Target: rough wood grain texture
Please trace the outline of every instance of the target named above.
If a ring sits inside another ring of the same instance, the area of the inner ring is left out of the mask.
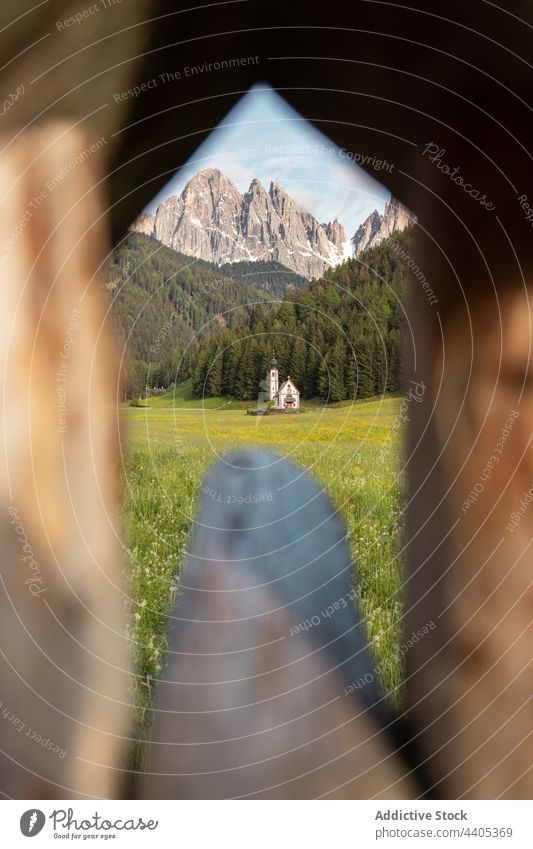
[[[0,724],[0,790],[7,795],[22,798],[89,796],[112,796],[119,792],[114,768],[122,762],[128,696],[129,662],[123,632],[124,597],[117,501],[118,445],[113,403],[116,395],[115,353],[104,313],[97,268],[105,243],[99,219],[102,213],[96,157],[84,157],[72,172],[55,184],[55,177],[88,146],[86,135],[59,122],[27,133],[0,156],[2,275],[0,319],[0,361],[2,365],[2,409],[0,490],[2,554],[0,597],[0,666],[2,713]]]

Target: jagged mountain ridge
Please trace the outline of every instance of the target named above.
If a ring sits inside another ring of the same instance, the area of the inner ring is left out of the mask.
[[[403,231],[407,227],[415,223],[416,219],[403,204],[394,197],[385,206],[383,216],[375,209],[358,228],[351,241],[353,248],[353,256],[356,257],[364,250],[375,247],[396,231]]]
[[[341,224],[337,221],[323,225],[296,203],[279,183],[272,181],[268,192],[257,179],[253,180],[244,196],[222,172],[210,168],[199,172],[188,182],[180,196],[170,196],[158,206],[155,216],[144,212],[133,224],[131,229],[154,237],[167,246],[182,253],[220,264],[239,261],[274,260],[308,278],[321,276],[326,268],[334,265],[346,258],[347,237]]]
[[[358,230],[352,240],[348,241],[344,228],[338,220],[321,224],[292,198],[280,183],[272,181],[268,190],[255,178],[243,195],[219,169],[209,168],[197,173],[187,184],[179,196],[171,196],[158,205],[155,215],[143,212],[131,226],[132,230],[154,237],[164,245],[184,254],[219,264],[247,261],[273,260],[309,279],[321,277],[326,270],[355,255],[365,248],[377,244],[395,229],[402,229],[410,222],[409,213],[395,199],[386,205],[384,215],[380,216],[376,210]]]

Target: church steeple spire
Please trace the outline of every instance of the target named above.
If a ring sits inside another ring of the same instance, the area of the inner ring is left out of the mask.
[[[278,392],[279,377],[278,370],[278,364],[275,355],[275,350],[273,349],[269,372],[268,380],[269,388],[269,399],[273,401]]]

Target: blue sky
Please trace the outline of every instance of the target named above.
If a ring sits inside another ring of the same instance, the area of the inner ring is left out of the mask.
[[[373,151],[342,151],[294,110],[269,85],[261,84],[253,87],[227,115],[221,123],[199,147],[194,155],[154,199],[147,209],[154,213],[158,203],[170,195],[180,193],[189,179],[202,168],[215,167],[227,175],[241,192],[245,192],[254,176],[268,189],[271,179],[280,182],[297,202],[323,223],[336,218],[343,224],[349,239],[363,220],[376,208],[381,213],[391,193],[377,180],[373,178],[350,158],[350,154],[372,161]]]

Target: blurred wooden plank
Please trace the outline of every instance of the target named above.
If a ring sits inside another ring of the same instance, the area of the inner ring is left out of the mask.
[[[526,502],[533,478],[533,404],[530,391],[532,264],[526,253],[523,266],[526,287],[515,276],[512,259],[506,258],[504,285],[495,293],[488,288],[450,312],[444,323],[442,346],[426,347],[426,370],[435,372],[429,379],[434,388],[428,405],[436,408],[431,428],[421,437],[427,425],[427,411],[413,410],[412,441],[423,439],[411,468],[413,497],[409,527],[412,539],[407,605],[407,628],[415,631],[429,614],[437,627],[407,654],[408,691],[412,730],[418,739],[419,757],[425,761],[429,788],[440,798],[532,798],[533,702],[531,546],[533,513]],[[435,462],[437,471],[424,485],[423,477]],[[437,259],[433,256],[433,279],[439,287]],[[494,249],[504,251],[501,241]]]
[[[342,524],[333,505],[310,476],[291,463],[265,451],[253,450],[224,458],[208,475],[191,552],[182,581],[182,596],[172,616],[173,627],[167,667],[160,683],[149,767],[140,792],[154,798],[316,798],[413,798],[417,791],[408,766],[394,753],[391,742],[381,730],[386,714],[352,592],[353,567]]]
[[[23,0],[15,7],[6,4],[0,12],[0,45],[4,96],[16,95],[11,106],[2,111],[3,133],[34,127],[35,122],[65,119],[72,124],[81,124],[90,138],[105,138],[104,158],[108,161],[116,152],[121,141],[113,136],[127,120],[132,104],[131,100],[113,96],[127,90],[140,72],[142,58],[151,34],[150,21],[157,5],[155,0],[100,0],[85,4],[68,0],[39,3]]]
[[[0,592],[0,676],[2,683],[0,722],[0,789],[15,798],[113,796],[119,792],[115,767],[122,763],[129,681],[128,654],[124,638],[124,598],[118,509],[118,443],[113,403],[116,396],[115,350],[105,318],[97,270],[105,245],[96,157],[86,154],[91,140],[82,132],[57,121],[23,135],[0,156],[2,278],[0,318],[0,361],[2,365],[2,439],[0,485],[2,562]]]

